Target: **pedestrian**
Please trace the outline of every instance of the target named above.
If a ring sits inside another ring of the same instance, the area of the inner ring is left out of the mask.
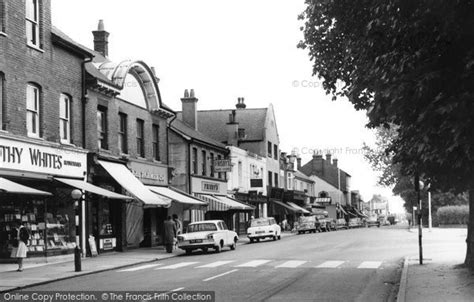
[[[18,263],[18,267],[17,271],[20,272],[23,270],[23,260],[27,255],[27,246],[30,235],[26,227],[18,220],[15,224],[12,235],[13,239],[13,248],[11,252],[11,258],[16,258]]]
[[[172,217],[174,222],[176,226],[176,230],[177,234],[178,235],[182,233],[182,223],[179,219],[177,214],[173,214]]]
[[[287,219],[285,217],[284,220],[282,222],[282,231],[287,231],[288,225]]]
[[[175,222],[172,220],[171,216],[168,216],[166,221],[164,223],[164,243],[166,250],[167,253],[172,253],[174,243],[176,236],[177,231]]]

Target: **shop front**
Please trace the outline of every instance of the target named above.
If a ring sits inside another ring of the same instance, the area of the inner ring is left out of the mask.
[[[70,193],[74,188],[54,179],[63,178],[81,180],[85,179],[87,164],[87,154],[85,150],[75,148],[49,144],[41,141],[33,142],[23,138],[9,137],[0,137],[0,258],[4,261],[9,258],[15,229],[19,224],[23,224],[29,231],[31,235],[28,244],[28,257],[42,257],[67,254],[72,253],[76,245],[75,228],[74,204]]]

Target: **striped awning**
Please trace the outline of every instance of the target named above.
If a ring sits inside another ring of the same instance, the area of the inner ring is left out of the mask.
[[[52,196],[52,194],[48,192],[43,191],[28,187],[17,183],[4,178],[0,177],[0,192],[4,192],[14,194],[26,194],[37,195]]]
[[[208,203],[207,211],[231,211],[229,210],[238,211],[249,211],[255,209],[248,205],[244,204],[226,196],[222,196],[203,194],[194,193],[195,196]]]
[[[292,206],[287,203],[276,200],[272,200],[272,202],[278,205],[283,207],[288,210],[295,213],[304,213],[301,208],[296,208]]]
[[[294,208],[298,209],[302,211],[302,213],[307,214],[311,214],[311,212],[303,208],[292,202],[287,202],[288,204]]]
[[[331,203],[331,197],[319,197],[315,198],[314,202],[317,203]]]

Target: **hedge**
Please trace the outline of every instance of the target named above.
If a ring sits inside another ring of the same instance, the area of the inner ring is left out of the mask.
[[[443,225],[450,224],[457,224],[464,225],[468,223],[469,215],[469,205],[462,205],[460,206],[445,206],[438,208],[437,213],[438,222]]]

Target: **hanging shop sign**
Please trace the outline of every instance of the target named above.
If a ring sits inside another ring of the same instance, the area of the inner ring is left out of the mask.
[[[133,174],[143,183],[149,185],[164,185],[164,186],[168,185],[168,166],[162,166],[154,165],[150,162],[145,163],[137,161],[130,161],[129,166]]]
[[[80,178],[84,177],[87,167],[87,155],[86,151],[75,150],[71,148],[62,146],[54,147],[47,146],[0,137],[0,168],[22,172],[31,172],[42,173],[57,176],[77,177]]]
[[[214,172],[218,173],[223,172],[231,172],[232,170],[232,165],[231,160],[225,159],[217,159],[213,161],[213,164]]]

